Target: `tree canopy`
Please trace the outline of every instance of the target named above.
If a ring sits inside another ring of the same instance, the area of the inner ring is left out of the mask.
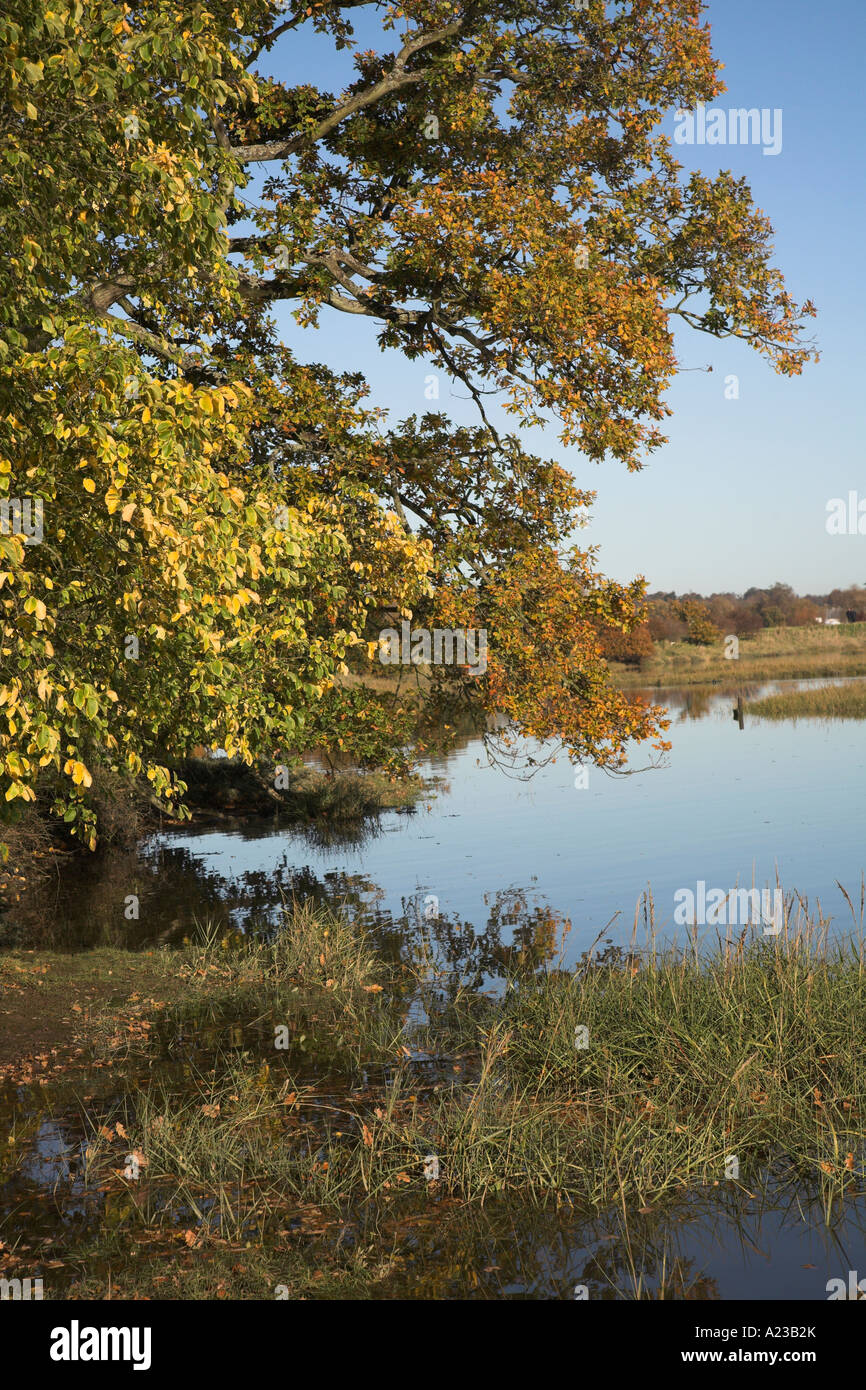
[[[615,769],[630,739],[660,739],[659,714],[611,686],[599,631],[632,629],[645,615],[643,579],[622,587],[597,572],[595,549],[574,543],[594,498],[561,463],[534,455],[490,419],[489,397],[500,396],[516,426],[551,422],[586,461],[618,460],[632,470],[664,443],[665,391],[677,369],[676,327],[746,340],[780,372],[796,375],[813,353],[803,323],[815,310],[792,300],[772,259],[772,227],[734,174],[684,176],[659,121],[721,91],[700,0],[518,0],[319,3],[19,0],[0,15],[3,201],[0,318],[0,602],[0,757],[6,802],[32,799],[40,775],[58,777],[57,810],[93,843],[87,788],[98,761],[145,775],[170,805],[177,797],[171,762],[200,743],[251,759],[337,737],[346,751],[384,762],[400,727],[386,712],[390,696],[347,680],[347,658],[362,675],[388,614],[410,615],[414,626],[487,629],[490,653],[483,676],[453,665],[431,669],[432,695],[507,718],[509,727]],[[475,425],[456,424],[438,411],[400,421],[370,403],[364,377],[303,358],[303,331],[331,313],[369,318],[381,345],[460,380],[479,409]],[[340,93],[321,89],[295,58],[292,41],[303,28],[346,50],[359,15],[379,17],[380,47],[354,53],[355,79]],[[44,521],[39,544],[12,525],[10,499],[41,499]],[[272,313],[287,304],[299,330],[282,343]]]

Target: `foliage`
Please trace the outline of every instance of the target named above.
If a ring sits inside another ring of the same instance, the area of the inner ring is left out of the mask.
[[[652,658],[655,649],[648,623],[643,623],[627,634],[615,629],[607,629],[602,632],[602,650],[606,660],[613,661],[629,666],[639,668]]]
[[[744,594],[716,593],[706,596],[690,593],[679,596],[673,593],[649,594],[648,601],[650,630],[655,641],[685,639],[687,628],[677,609],[684,600],[703,604],[713,624],[724,634],[751,636],[765,628],[784,626],[797,627],[810,625],[828,609],[835,610],[837,616],[845,616],[845,611],[866,612],[866,594],[861,590],[834,591],[826,596],[798,596],[789,585],[777,582],[769,588],[750,587]]]
[[[248,761],[336,734],[339,747],[368,759],[382,757],[381,702],[345,693],[346,659],[395,609],[418,624],[486,627],[492,656],[482,678],[453,667],[436,675],[464,705],[505,713],[517,730],[564,741],[571,754],[618,766],[629,739],[659,737],[658,716],[612,689],[596,634],[599,625],[630,629],[642,608],[643,580],[621,588],[596,574],[594,553],[570,543],[592,500],[561,465],[533,456],[487,421],[483,395],[501,390],[518,424],[557,418],[563,440],[596,462],[610,455],[632,468],[663,441],[664,393],[675,370],[674,325],[743,338],[783,373],[797,373],[813,352],[802,336],[803,316],[770,261],[770,225],[733,174],[683,179],[657,124],[667,111],[711,99],[720,89],[698,0],[589,1],[503,0],[492,6],[408,0],[399,11],[371,4],[382,25],[382,51],[355,51],[356,79],[337,97],[307,81],[267,75],[272,56],[304,26],[341,48],[352,42],[352,4],[205,3],[17,0],[0,18],[5,256],[0,267],[0,499],[42,499],[45,531],[41,545],[0,534],[0,770],[6,802],[30,802],[46,768],[64,778],[54,809],[92,846],[97,828],[88,793],[96,763],[142,776],[169,807],[183,792],[169,765],[197,745],[220,746]],[[268,308],[282,300],[300,331],[331,311],[369,317],[380,342],[462,381],[481,410],[477,427],[456,427],[440,413],[393,423],[365,404],[364,378],[305,361],[279,342]],[[264,163],[274,170],[253,187],[249,170]]]
[[[678,614],[687,625],[687,641],[693,645],[710,646],[719,640],[720,634],[718,630],[711,621],[709,613],[705,605],[691,600],[686,600],[677,605]]]

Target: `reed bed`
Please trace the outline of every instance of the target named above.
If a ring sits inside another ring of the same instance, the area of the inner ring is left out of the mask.
[[[773,695],[747,704],[747,712],[756,717],[774,720],[806,718],[839,719],[866,719],[866,680]]]
[[[229,947],[214,939],[190,947],[190,968],[206,971],[214,959],[230,996],[272,1018],[275,1010],[304,1009],[305,1025],[315,1029],[327,1066],[306,1066],[296,1047],[284,1053],[226,1052],[201,1071],[186,1069],[181,1084],[164,1076],[128,1094],[104,1116],[90,1117],[89,1172],[93,1181],[117,1180],[120,1149],[137,1154],[136,1214],[158,1224],[190,1212],[206,1231],[261,1230],[300,1203],[345,1213],[411,1193],[483,1203],[501,1193],[519,1192],[522,1200],[600,1210],[620,1202],[636,1209],[715,1186],[752,1184],[769,1171],[783,1184],[818,1184],[828,1203],[863,1187],[866,1070],[861,1051],[866,1022],[863,928],[865,889],[851,902],[852,931],[834,936],[829,922],[795,897],[786,898],[782,930],[770,938],[746,928],[724,939],[690,932],[680,945],[659,941],[650,901],[627,949],[513,977],[495,998],[450,1000],[436,1017],[425,967],[426,1017],[414,1022],[410,969],[383,968],[349,917],[324,917],[310,908],[290,908],[284,930],[269,941]]]

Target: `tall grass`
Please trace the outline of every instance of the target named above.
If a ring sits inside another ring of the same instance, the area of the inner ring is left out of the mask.
[[[239,1233],[300,1202],[341,1211],[411,1191],[481,1201],[510,1190],[531,1201],[577,1204],[589,1211],[620,1203],[640,1206],[708,1186],[755,1182],[760,1170],[792,1184],[819,1184],[828,1204],[863,1181],[864,1165],[866,982],[863,947],[864,887],[850,936],[831,939],[827,921],[790,898],[778,937],[749,934],[708,946],[693,935],[681,948],[659,945],[649,915],[647,940],[599,962],[590,952],[576,968],[516,976],[500,998],[449,1014],[436,1070],[414,1061],[420,1040],[428,1051],[437,1045],[436,1019],[415,1031],[407,1018],[405,981],[381,968],[353,922],[295,908],[279,936],[232,953],[212,939],[197,948],[203,962],[212,957],[262,1010],[303,985],[320,1031],[333,1035],[351,1067],[362,1055],[380,1063],[380,1079],[340,1079],[332,1069],[299,1075],[296,1057],[226,1054],[209,1071],[130,1093],[113,1113],[93,1122],[89,1166],[100,1178],[117,1169],[118,1145],[131,1146],[145,1159],[139,1210],[158,1222],[183,1209],[205,1224]]]
[[[697,646],[686,642],[658,643],[653,656],[639,671],[612,664],[618,684],[631,687],[697,684],[715,682],[824,678],[866,675],[866,623],[854,623],[828,629],[820,625],[767,629],[739,640],[739,654],[736,660],[726,658],[723,640],[712,646]]]
[[[747,713],[760,718],[777,720],[803,718],[866,719],[866,680],[851,683],[778,694],[748,704]]]

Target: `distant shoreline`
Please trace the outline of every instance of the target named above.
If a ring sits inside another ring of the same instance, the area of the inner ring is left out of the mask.
[[[791,627],[767,629],[754,635],[737,637],[737,657],[725,657],[727,637],[712,645],[700,646],[684,641],[657,644],[653,655],[639,667],[610,662],[610,668],[620,688],[684,686],[723,682],[730,685],[745,682],[866,676],[866,623],[854,623],[831,628]]]

